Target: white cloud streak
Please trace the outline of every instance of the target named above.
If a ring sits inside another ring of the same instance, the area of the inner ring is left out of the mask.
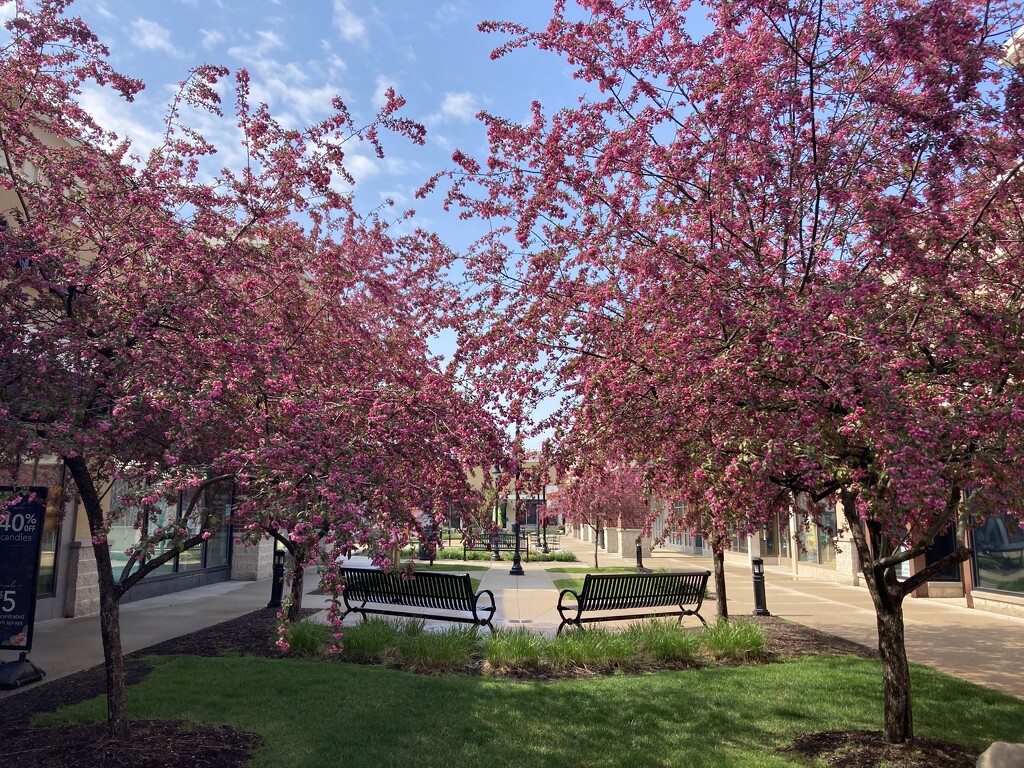
[[[366,40],[367,31],[365,22],[348,8],[346,0],[333,0],[333,21],[343,40],[350,42],[361,42]]]
[[[146,50],[160,50],[176,56],[180,53],[171,41],[171,32],[154,21],[139,18],[131,23],[131,41],[136,47]]]

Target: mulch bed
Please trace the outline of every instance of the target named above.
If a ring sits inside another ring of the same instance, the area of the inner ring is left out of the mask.
[[[130,741],[124,742],[108,739],[105,725],[29,727],[33,714],[52,711],[105,693],[105,677],[101,665],[75,674],[37,684],[2,700],[3,719],[0,731],[0,768],[184,768],[240,768],[260,744],[260,736],[228,728],[173,721],[133,721]],[[883,744],[880,732],[853,731],[803,734],[788,749],[810,760],[823,757],[828,765],[846,768],[875,768],[881,764],[896,768],[958,768],[975,765],[978,751],[932,739],[917,739],[911,748]],[[273,643],[276,610],[263,609],[200,631],[151,646],[126,656],[128,685],[141,681],[150,672],[142,657],[150,655],[187,655],[210,656],[237,654],[277,658],[282,656]],[[781,659],[810,654],[835,654],[877,658],[877,652],[864,646],[773,617],[754,618],[766,631],[770,658]]]

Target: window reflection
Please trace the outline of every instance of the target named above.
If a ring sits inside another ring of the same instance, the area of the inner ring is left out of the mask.
[[[974,542],[976,554],[976,579],[979,587],[1024,594],[1024,532],[1016,521],[1005,512],[987,518],[984,524],[974,531]]]

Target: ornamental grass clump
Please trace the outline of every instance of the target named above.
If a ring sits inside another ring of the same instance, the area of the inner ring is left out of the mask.
[[[427,671],[436,672],[463,669],[471,665],[474,659],[480,655],[480,641],[475,627],[458,626],[436,631],[427,630],[423,621],[415,620],[406,623],[404,630],[398,633],[397,659],[413,671]]]
[[[692,663],[701,651],[701,639],[697,633],[684,630],[677,622],[666,620],[652,620],[632,624],[627,628],[626,633],[638,656],[653,663]]]
[[[746,622],[724,620],[704,628],[700,637],[706,652],[716,660],[750,661],[764,658],[766,651],[766,638],[762,628],[754,624]]]
[[[300,621],[292,623],[285,632],[285,640],[288,645],[288,650],[291,655],[298,656],[321,656],[332,640],[331,629],[327,626],[309,619],[305,619]]]
[[[635,650],[631,641],[623,632],[612,632],[602,628],[595,628],[586,630],[575,629],[564,632],[553,640],[546,650],[546,657],[553,666],[561,670],[575,668],[598,670],[616,668],[628,668],[636,666]]]
[[[368,618],[350,627],[346,627],[342,641],[342,651],[341,658],[348,661],[364,663],[368,662],[385,663],[393,659],[398,645],[399,629],[395,624],[381,618]]]
[[[490,639],[485,648],[485,660],[493,670],[524,669],[536,670],[543,667],[546,648],[551,643],[549,639],[521,627],[511,630],[498,630]]]
[[[481,641],[474,627],[451,627],[436,631],[428,630],[423,619],[392,621],[382,618],[368,618],[345,630],[341,658],[352,662],[400,665],[414,671],[451,671],[464,669],[482,655]]]

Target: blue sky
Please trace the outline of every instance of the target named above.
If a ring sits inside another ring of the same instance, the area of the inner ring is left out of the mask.
[[[407,114],[428,127],[426,147],[417,147],[399,137],[384,136],[387,158],[377,161],[367,145],[350,153],[350,170],[357,179],[356,198],[361,210],[375,207],[385,196],[395,200],[399,209],[415,207],[418,225],[439,233],[452,247],[461,248],[474,238],[475,227],[440,211],[440,194],[427,201],[413,200],[414,191],[434,172],[449,166],[454,147],[478,157],[485,151],[484,131],[474,115],[482,109],[516,120],[527,119],[530,102],[536,98],[547,106],[574,102],[580,88],[557,57],[524,50],[494,62],[488,54],[505,39],[477,32],[476,24],[485,19],[513,20],[536,27],[545,25],[551,5],[546,0],[491,2],[460,0],[183,0],[79,0],[72,7],[109,46],[115,67],[146,82],[146,90],[134,104],[125,104],[110,93],[91,89],[82,99],[104,127],[130,138],[142,151],[159,142],[161,119],[177,83],[185,78],[191,65],[209,63],[250,70],[254,100],[266,101],[283,121],[297,127],[324,117],[332,95],[341,96],[356,119],[371,117],[389,85],[407,98]],[[217,142],[230,146],[230,124],[201,126]],[[219,162],[231,165],[229,152],[222,154]]]

